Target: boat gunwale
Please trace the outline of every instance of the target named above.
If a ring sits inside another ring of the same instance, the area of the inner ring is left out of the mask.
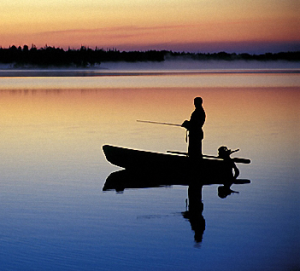
[[[105,149],[110,148],[117,150],[117,149],[127,151],[137,152],[142,154],[143,153],[149,155],[153,154],[154,155],[161,155],[167,157],[177,157],[189,159],[190,158],[186,155],[182,154],[167,153],[150,151],[147,150],[135,149],[125,147],[121,147],[112,145],[105,144],[102,148],[106,157],[106,153],[107,154]],[[201,160],[214,161],[219,161],[221,162],[225,160],[223,158],[215,157],[205,157],[205,156],[201,158]]]

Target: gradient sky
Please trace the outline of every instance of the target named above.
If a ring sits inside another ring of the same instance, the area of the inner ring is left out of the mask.
[[[94,48],[115,48],[119,50],[146,50],[150,49],[199,52],[213,52],[220,51],[257,53],[300,50],[300,0],[162,0],[30,0],[2,0],[0,12],[0,46],[5,48],[14,45],[19,46],[35,44],[38,48],[46,45],[65,48],[78,48],[82,45]]]

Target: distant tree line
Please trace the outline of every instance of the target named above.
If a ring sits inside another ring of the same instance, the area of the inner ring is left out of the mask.
[[[69,66],[84,67],[93,66],[102,62],[113,61],[124,61],[128,62],[147,61],[164,61],[164,53],[159,51],[149,51],[143,52],[137,51],[125,52],[121,52],[115,49],[103,50],[105,49],[97,49],[93,50],[84,46],[79,49],[71,49],[65,50],[61,48],[57,48],[48,46],[38,49],[34,45],[30,48],[24,44],[23,48],[14,46],[12,46],[7,49],[0,48],[0,63],[7,64],[14,64],[15,67],[28,65],[49,67],[50,66]]]
[[[28,66],[34,66],[47,67],[51,66],[60,67],[70,66],[81,67],[87,67],[101,64],[101,62],[108,62],[112,61],[116,62],[123,61],[128,62],[163,61],[169,58],[188,58],[196,60],[225,60],[229,61],[238,60],[253,60],[266,61],[275,60],[300,61],[300,51],[292,52],[270,53],[257,55],[228,53],[224,52],[214,53],[196,53],[176,52],[164,50],[160,51],[153,50],[145,51],[121,51],[114,49],[110,49],[106,50],[97,48],[94,50],[84,46],[79,49],[69,49],[65,51],[64,49],[47,46],[39,49],[36,46],[32,45],[30,49],[26,44],[22,47],[13,46],[6,48],[0,47],[0,63],[5,64],[12,64],[16,67]]]
[[[223,52],[213,53],[178,53],[170,52],[170,55],[174,57],[182,56],[186,57],[187,56],[191,58],[191,59],[200,60],[225,60],[229,61],[238,60],[243,60],[270,61],[282,60],[289,61],[300,61],[300,51],[297,51],[293,52],[286,52],[274,53],[256,54],[240,53],[242,54],[230,53]]]

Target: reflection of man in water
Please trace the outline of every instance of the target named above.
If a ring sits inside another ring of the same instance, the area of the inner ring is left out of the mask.
[[[201,158],[202,156],[202,140],[204,137],[202,127],[204,125],[205,119],[206,117],[205,112],[202,106],[203,101],[201,97],[196,97],[194,100],[195,110],[191,115],[191,117],[189,121],[187,120],[183,122],[182,127],[186,128],[189,132],[189,140],[188,153],[189,157],[194,158]]]
[[[202,241],[203,235],[205,228],[205,220],[202,214],[203,210],[202,195],[202,185],[199,185],[199,183],[194,183],[189,186],[188,191],[189,202],[189,206],[187,211],[182,213],[184,218],[188,219],[190,222],[192,229],[195,233],[194,238],[197,243],[203,242]]]

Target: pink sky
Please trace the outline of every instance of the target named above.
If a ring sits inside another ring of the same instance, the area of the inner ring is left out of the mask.
[[[226,0],[171,0],[167,1],[161,0],[144,1],[140,0],[129,0],[125,1],[115,0],[88,0],[84,1],[74,0],[62,1],[58,0],[46,1],[25,0],[19,2],[8,0],[1,4],[0,46],[7,47],[14,45],[19,46],[35,44],[38,48],[46,45],[66,48],[78,48],[82,45],[94,48],[115,48],[119,50],[150,50],[148,49],[200,52],[216,52],[221,51],[258,53],[300,50],[300,21],[299,17],[300,5],[298,1],[292,0]]]

